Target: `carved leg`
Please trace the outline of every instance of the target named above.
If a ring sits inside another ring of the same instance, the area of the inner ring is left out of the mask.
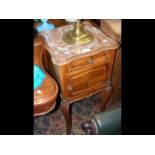
[[[101,112],[104,111],[109,100],[112,93],[112,90],[111,81],[108,81],[105,87],[101,93],[100,93],[103,100],[100,106],[100,110]]]
[[[62,100],[61,103],[61,109],[64,115],[66,122],[66,134],[69,134],[67,135],[72,134],[71,132],[72,124],[71,109],[69,102],[70,101]]]

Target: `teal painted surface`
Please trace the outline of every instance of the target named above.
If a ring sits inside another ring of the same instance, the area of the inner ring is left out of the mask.
[[[42,83],[44,78],[46,77],[44,72],[41,70],[39,66],[35,65],[34,66],[34,90],[38,88]]]
[[[48,21],[48,19],[40,19],[42,23],[42,24],[37,27],[37,31],[40,32],[48,30],[52,30],[56,27],[52,24],[50,24],[46,21]]]

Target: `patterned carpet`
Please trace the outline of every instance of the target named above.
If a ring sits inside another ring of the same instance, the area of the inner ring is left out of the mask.
[[[101,101],[101,99],[99,95],[95,95],[88,98],[72,104],[72,128],[75,135],[83,135],[84,133],[81,128],[80,125],[81,127],[82,122],[84,122],[91,119],[95,114],[99,112],[99,105]],[[34,134],[37,135],[64,135],[66,134],[65,129],[65,120],[63,115],[61,111],[59,105],[55,110],[48,114],[38,117],[37,116],[34,120]],[[109,104],[107,105],[106,110],[110,108],[121,106],[121,100],[120,100],[115,103],[111,105]]]

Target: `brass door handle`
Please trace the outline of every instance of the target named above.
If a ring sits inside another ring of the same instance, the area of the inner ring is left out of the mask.
[[[89,58],[88,60],[88,64],[93,64],[93,60]]]

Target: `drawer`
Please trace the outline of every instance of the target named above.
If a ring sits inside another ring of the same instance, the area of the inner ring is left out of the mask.
[[[70,72],[83,69],[88,68],[96,67],[101,66],[107,63],[110,59],[110,54],[107,50],[106,52],[101,52],[95,55],[91,56],[89,56],[81,58],[78,59],[73,61],[66,65],[67,72]]]

